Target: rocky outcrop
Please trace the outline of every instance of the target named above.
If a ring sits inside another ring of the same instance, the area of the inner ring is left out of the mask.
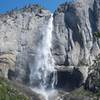
[[[69,93],[64,92],[66,93],[62,92],[60,92],[58,96],[59,99],[58,100],[62,99],[63,100],[96,100],[100,99],[99,94],[98,96],[95,94],[94,94],[91,92],[84,90],[83,87],[80,87],[80,88],[73,91]]]
[[[15,79],[16,77],[16,80],[26,82],[26,81],[29,82],[29,75],[30,71],[29,68],[34,62],[34,55],[36,55],[36,49],[39,44],[39,39],[40,41],[42,37],[41,32],[42,31],[46,28],[48,21],[51,15],[51,13],[47,10],[44,9],[37,5],[32,5],[32,6],[18,10],[10,12],[6,14],[0,15],[0,51],[0,67],[3,71],[5,77],[7,77],[9,71],[7,70],[15,68],[15,72],[13,72],[9,74],[10,79]]]
[[[9,70],[13,70],[14,72],[15,69],[16,57],[17,56],[11,53],[1,53],[0,56],[0,76],[7,78],[8,78],[8,72]]]
[[[53,47],[52,53],[54,56],[54,60],[55,58],[56,65],[63,66],[65,66],[67,69],[67,66],[72,66],[76,67],[80,69],[85,69],[80,71],[84,72],[83,73],[83,77],[84,75],[85,77],[84,81],[88,75],[88,66],[92,64],[95,57],[96,56],[100,53],[100,39],[95,36],[94,33],[96,32],[100,32],[100,0],[77,0],[76,2],[72,3],[67,3],[60,5],[54,14],[54,24],[53,39],[53,43],[52,41]]]
[[[99,95],[100,91],[99,92],[100,88],[100,67],[99,69],[100,65],[100,53],[96,58],[96,60],[94,60],[94,64],[91,66],[90,66],[89,70],[89,74],[84,86],[85,86],[85,89],[88,90],[93,91],[91,92],[98,93]]]

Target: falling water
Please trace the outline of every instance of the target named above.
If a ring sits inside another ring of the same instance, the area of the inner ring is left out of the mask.
[[[48,87],[50,88],[54,88],[54,84],[55,85],[57,81],[55,80],[57,79],[56,76],[56,72],[54,68],[54,60],[51,53],[51,50],[50,50],[52,46],[52,39],[53,23],[53,17],[51,16],[48,23],[47,28],[44,28],[46,29],[42,31],[44,32],[41,32],[42,39],[39,46],[38,46],[37,50],[37,54],[35,58],[35,65],[31,67],[30,80],[30,84],[34,86],[34,82],[36,82],[36,85],[40,85],[38,86],[36,87],[39,88],[43,90],[44,88],[44,90],[48,88]],[[35,66],[35,70],[34,68]]]

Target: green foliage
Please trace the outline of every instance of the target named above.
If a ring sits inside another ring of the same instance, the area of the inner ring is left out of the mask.
[[[100,32],[95,32],[94,35],[95,36],[98,38],[100,38]]]
[[[80,87],[80,88],[75,90],[71,92],[71,95],[75,97],[83,97],[81,98],[88,97],[93,99],[91,100],[98,100],[100,96],[99,92],[98,94],[96,93],[91,92],[84,89],[84,87]]]
[[[95,70],[96,71],[100,71],[100,66],[99,68],[100,64],[100,53],[95,59],[93,64],[90,68],[91,70],[91,68]]]
[[[74,90],[71,94],[75,96],[92,96],[93,95],[92,92],[86,91],[83,87],[79,87],[81,88]]]
[[[100,97],[100,54],[99,54],[94,61],[93,65],[89,67],[91,68],[89,70],[90,72],[90,76],[89,74],[91,84],[94,84],[97,90],[98,91],[94,94]]]
[[[9,82],[8,84],[7,81],[3,80],[5,79],[0,78],[0,100],[29,100],[29,98],[24,94],[19,91],[15,88],[10,86]]]
[[[42,6],[38,6],[39,8],[37,9],[41,10],[44,8]]]

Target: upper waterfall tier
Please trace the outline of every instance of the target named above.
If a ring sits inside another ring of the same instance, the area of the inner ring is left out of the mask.
[[[37,84],[37,87],[44,88],[44,89],[48,87],[48,86],[52,88],[53,88],[56,81],[56,77],[54,71],[55,73],[55,67],[54,69],[55,63],[54,65],[54,60],[51,53],[52,43],[52,39],[53,23],[53,17],[51,14],[50,20],[49,18],[48,24],[43,26],[43,28],[40,33],[38,33],[40,36],[41,37],[37,44],[37,48],[35,58],[33,60],[34,64],[33,62],[33,65],[30,65],[30,82],[31,86],[35,87],[34,86],[34,84]],[[53,76],[50,75],[52,74]]]

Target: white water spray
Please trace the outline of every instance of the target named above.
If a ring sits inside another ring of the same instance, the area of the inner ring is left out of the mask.
[[[34,88],[34,82],[36,82],[36,86],[38,84],[40,85],[36,87],[39,88],[43,90],[44,90],[49,87],[52,88],[54,88],[54,83],[55,85],[57,81],[56,72],[54,68],[54,60],[53,58],[50,50],[52,46],[52,39],[53,23],[53,17],[51,16],[48,23],[47,27],[45,27],[45,31],[44,29],[41,33],[42,38],[40,42],[40,44],[37,49],[37,54],[35,58],[35,66],[34,65],[32,68],[31,66],[30,72],[31,70],[30,77],[30,84],[33,85]],[[35,69],[34,71],[34,67],[35,67]]]

